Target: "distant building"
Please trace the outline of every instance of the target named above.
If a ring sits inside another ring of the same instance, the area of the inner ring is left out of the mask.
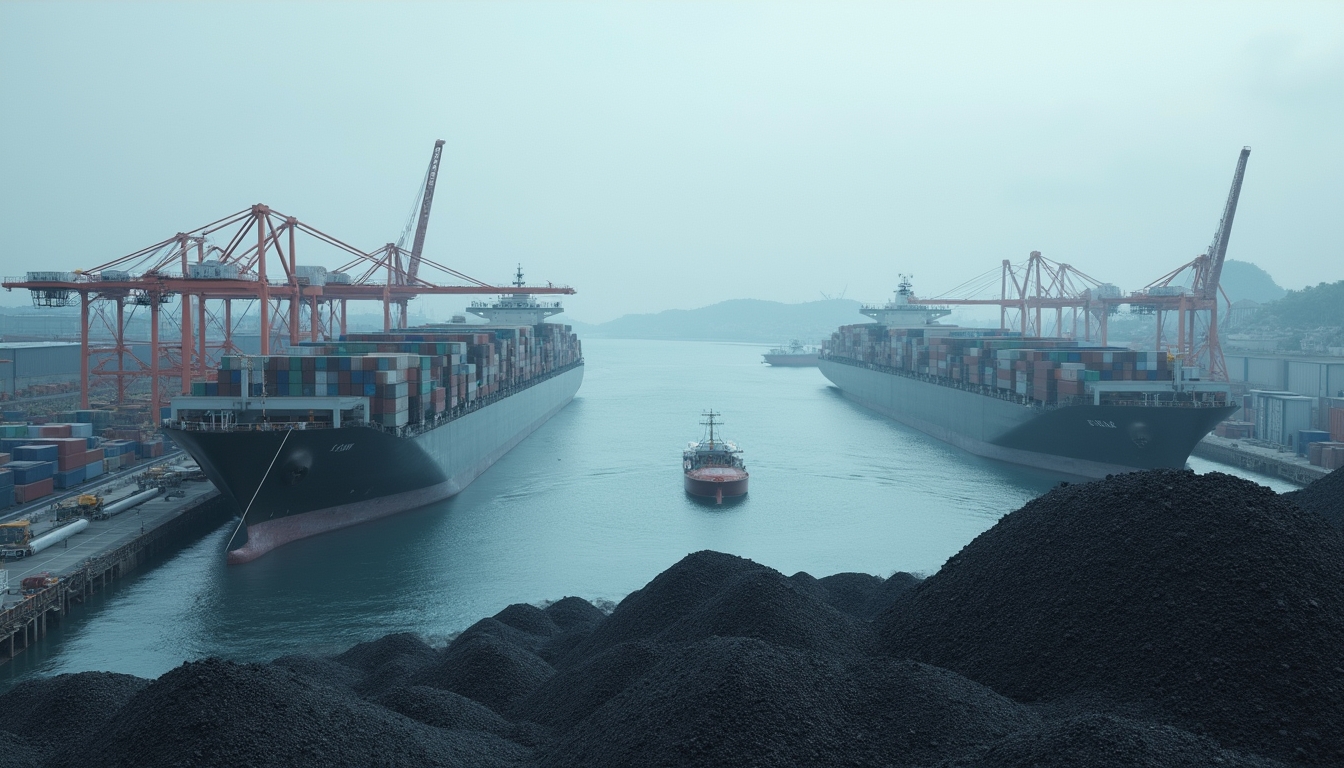
[[[34,385],[67,382],[78,379],[81,367],[80,345],[76,343],[50,342],[0,342],[0,391],[12,393]]]

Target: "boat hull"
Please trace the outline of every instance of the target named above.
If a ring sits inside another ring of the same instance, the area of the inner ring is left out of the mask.
[[[333,429],[219,432],[167,429],[168,435],[197,461],[205,474],[235,505],[242,522],[227,546],[229,563],[248,562],[288,542],[430,504],[456,494],[572,400],[583,380],[582,363],[421,434],[402,438],[377,428],[355,426]]]
[[[1234,406],[1187,408],[1102,405],[1080,405],[1043,409],[921,379],[826,359],[819,362],[820,370],[846,397],[870,409],[976,455],[1081,477],[1101,477],[1109,474],[1155,468],[1183,468],[1194,446],[1220,422],[1236,411]]]
[[[764,362],[772,366],[779,367],[818,367],[818,357],[817,353],[795,355],[791,354],[772,354],[768,353],[763,355]]]
[[[692,495],[705,498],[711,498],[721,501],[726,498],[733,498],[747,495],[749,476],[745,471],[722,468],[711,468],[718,471],[707,471],[708,467],[687,472],[684,475],[684,487],[686,492]]]

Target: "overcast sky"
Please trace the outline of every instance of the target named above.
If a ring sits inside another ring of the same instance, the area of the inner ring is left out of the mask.
[[[447,141],[425,254],[473,276],[503,283],[520,260],[529,279],[573,285],[568,317],[595,323],[627,313],[698,307],[733,297],[805,302],[828,295],[880,302],[894,289],[898,273],[914,273],[918,292],[932,296],[1034,249],[1129,291],[1205,250],[1219,219],[1240,147],[1253,146],[1228,257],[1257,263],[1288,289],[1344,278],[1344,3],[788,3],[90,4],[0,2],[0,272],[89,267],[261,201],[367,250],[398,239],[436,139]]]

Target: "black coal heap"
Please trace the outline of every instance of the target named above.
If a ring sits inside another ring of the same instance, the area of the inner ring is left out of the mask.
[[[572,596],[542,608],[517,604],[477,623],[440,650],[404,633],[363,643],[334,658],[289,655],[264,666],[211,659],[185,664],[154,681],[91,672],[29,682],[0,697],[0,748],[14,766],[724,766],[887,766],[919,768],[1344,765],[1344,536],[1327,521],[1342,497],[1338,472],[1303,492],[1283,496],[1231,476],[1157,470],[1056,489],[999,520],[931,577],[784,574],[746,559],[709,551],[691,554],[620,603],[610,615]]]

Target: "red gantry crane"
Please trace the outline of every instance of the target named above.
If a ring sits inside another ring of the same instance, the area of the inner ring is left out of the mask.
[[[1216,381],[1227,381],[1226,364],[1218,334],[1218,304],[1220,296],[1230,310],[1230,301],[1221,288],[1220,280],[1250,150],[1248,145],[1241,150],[1222,217],[1206,252],[1128,296],[1105,299],[1107,306],[1129,305],[1132,313],[1155,315],[1158,349],[1164,348],[1182,357],[1186,364],[1207,370],[1210,378]],[[1166,339],[1165,326],[1172,312],[1176,312],[1177,336],[1174,346]]]
[[[1218,335],[1218,300],[1231,304],[1219,283],[1251,147],[1242,147],[1224,211],[1207,252],[1127,296],[1116,285],[1101,282],[1064,263],[1054,262],[1033,250],[1025,263],[1016,265],[1004,259],[1000,269],[988,271],[928,301],[940,305],[983,305],[1000,307],[1000,327],[1019,329],[1025,336],[1049,334],[1079,338],[1079,311],[1083,320],[1082,339],[1108,343],[1108,317],[1117,313],[1121,305],[1128,305],[1131,313],[1156,315],[1156,347],[1181,356],[1188,365],[1208,370],[1208,379],[1227,381],[1226,365]],[[1166,339],[1165,328],[1171,312],[1176,312],[1177,337],[1174,344]],[[972,298],[990,290],[997,282],[998,298]],[[1047,330],[1045,312],[1053,310],[1054,327]],[[1067,310],[1072,328],[1065,324]]]
[[[35,271],[2,281],[4,289],[29,289],[36,307],[81,307],[81,408],[88,409],[91,385],[110,379],[115,383],[115,402],[125,404],[133,382],[148,380],[150,413],[156,418],[166,388],[173,379],[183,393],[189,393],[192,380],[217,366],[221,355],[242,353],[236,343],[240,322],[253,306],[258,309],[259,354],[270,355],[273,343],[287,337],[288,344],[326,339],[345,333],[349,301],[376,301],[382,303],[385,331],[392,328],[392,307],[398,308],[398,327],[407,327],[407,302],[422,295],[497,294],[574,294],[572,287],[548,285],[544,287],[493,286],[424,257],[422,252],[444,141],[437,140],[419,202],[414,241],[410,252],[392,243],[369,254],[300,220],[259,204],[107,262],[73,272]],[[134,315],[148,311],[148,340],[130,340],[127,333]],[[301,241],[305,252],[342,261],[335,270],[297,261]],[[424,265],[463,285],[432,283],[419,274]],[[170,341],[161,333],[165,324],[176,338]],[[245,305],[242,314],[234,311],[239,301]]]

